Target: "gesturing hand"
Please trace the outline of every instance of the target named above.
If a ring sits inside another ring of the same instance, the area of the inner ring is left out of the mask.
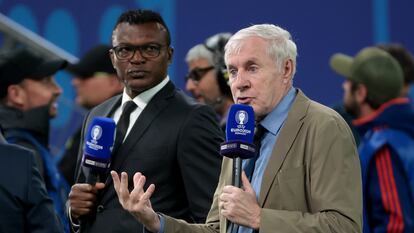
[[[232,222],[255,229],[259,229],[260,225],[260,217],[261,209],[257,202],[255,193],[251,185],[244,172],[242,174],[242,178],[243,190],[237,187],[231,186],[225,186],[219,198],[219,208],[221,209],[221,213],[224,217]]]
[[[114,183],[114,187],[116,192],[118,196],[119,201],[123,208],[129,212],[140,222],[149,230],[153,232],[158,232],[160,228],[160,221],[158,216],[153,209],[151,204],[150,199],[155,189],[155,185],[152,183],[144,193],[143,187],[145,183],[146,179],[141,173],[135,173],[133,179],[134,185],[134,189],[129,193],[128,186],[128,177],[127,173],[123,172],[121,174],[121,179],[119,179],[119,175],[114,171],[111,171],[111,175]]]

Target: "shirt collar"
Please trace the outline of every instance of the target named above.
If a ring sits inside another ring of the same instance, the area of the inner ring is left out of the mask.
[[[278,105],[260,122],[261,125],[274,135],[278,135],[277,134],[283,123],[287,117],[289,110],[291,106],[294,101],[296,94],[296,88],[292,87],[291,87],[286,96],[284,96]]]
[[[133,99],[127,94],[125,89],[124,89],[122,97],[122,107],[123,109],[126,102],[131,100],[135,102],[135,103],[140,109],[144,109],[146,106],[155,95],[156,94],[170,81],[168,74],[167,77],[160,82],[160,83],[153,87],[141,93],[134,98]]]

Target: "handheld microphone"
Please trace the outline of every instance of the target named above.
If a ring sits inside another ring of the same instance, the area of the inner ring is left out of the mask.
[[[248,105],[233,104],[230,108],[227,120],[226,129],[226,141],[220,145],[220,154],[233,159],[233,172],[232,185],[240,188],[242,185],[241,179],[242,173],[242,159],[247,159],[255,157],[256,149],[253,143],[255,122],[254,112],[252,107]],[[229,222],[228,232],[237,232],[238,227],[237,224],[231,223]]]
[[[107,173],[110,165],[111,159],[111,155],[114,144],[115,132],[116,125],[113,119],[104,117],[97,117],[93,118],[85,136],[85,142],[83,150],[82,167],[84,171],[86,178],[86,183],[93,185],[99,181],[99,176]]]

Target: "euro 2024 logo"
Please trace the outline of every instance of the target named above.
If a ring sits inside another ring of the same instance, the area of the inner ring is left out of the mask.
[[[235,118],[236,122],[240,125],[243,125],[247,123],[249,119],[248,120],[248,115],[246,111],[242,110],[240,110],[236,112],[236,118],[235,116],[236,120]]]
[[[102,134],[102,129],[99,125],[95,125],[95,127],[94,125],[91,131],[92,143],[97,144],[97,140],[99,140],[101,138]]]

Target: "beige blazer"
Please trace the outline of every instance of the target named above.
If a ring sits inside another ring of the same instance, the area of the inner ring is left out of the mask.
[[[271,157],[264,173],[258,204],[262,207],[260,233],[321,232],[342,232],[347,233],[362,232],[362,190],[360,165],[356,147],[351,131],[345,122],[336,112],[329,108],[310,100],[299,90],[285,123],[275,144]],[[218,198],[224,186],[231,184],[232,170],[232,159],[224,159],[219,182],[209,214],[205,224],[193,225],[165,216],[165,233],[171,233],[226,232],[226,219],[220,216],[220,211],[218,207]]]

